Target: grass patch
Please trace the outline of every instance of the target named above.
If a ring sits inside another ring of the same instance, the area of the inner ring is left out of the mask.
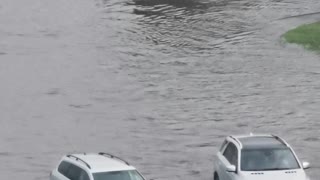
[[[292,43],[294,43],[302,45],[307,49],[318,51],[320,51],[320,22],[316,23],[305,25],[300,26],[294,29],[289,31],[283,35],[283,36],[287,42]]]

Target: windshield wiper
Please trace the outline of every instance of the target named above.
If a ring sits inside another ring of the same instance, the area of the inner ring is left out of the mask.
[[[260,171],[270,171],[283,170],[289,170],[292,168],[272,168],[268,169],[264,169]]]
[[[289,170],[293,168],[270,168],[268,169],[248,169],[244,171],[270,171],[285,170]]]

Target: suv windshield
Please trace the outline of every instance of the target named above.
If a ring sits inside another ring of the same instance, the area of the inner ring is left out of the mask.
[[[277,170],[281,170],[296,169],[300,168],[300,167],[295,157],[292,152],[289,148],[284,148],[280,149],[243,149],[241,152],[241,170],[244,171],[258,171]]]
[[[131,170],[129,171],[121,171],[107,172],[97,173],[93,173],[94,180],[144,180],[144,178],[135,170]]]

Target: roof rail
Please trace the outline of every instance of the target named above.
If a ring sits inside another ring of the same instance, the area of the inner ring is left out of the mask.
[[[109,153],[99,152],[98,154],[103,156],[107,156],[108,157],[117,159],[123,162],[128,165],[131,165],[126,161],[124,160],[119,157],[113,155]]]
[[[273,135],[272,133],[272,137],[273,137],[279,141],[283,144],[288,147],[289,146],[283,139],[276,135]]]
[[[91,169],[91,167],[88,163],[76,156],[72,155],[67,155],[67,157],[71,158],[75,158],[77,162],[78,160],[82,162],[90,169]]]
[[[239,144],[240,148],[242,148],[242,145],[240,141],[236,138],[232,136],[228,136]]]

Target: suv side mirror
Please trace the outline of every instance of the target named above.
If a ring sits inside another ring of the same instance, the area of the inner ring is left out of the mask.
[[[229,165],[227,166],[226,167],[226,171],[229,172],[236,172],[236,168],[235,165]]]
[[[302,163],[303,169],[307,169],[310,168],[310,163],[308,162],[304,162]]]

